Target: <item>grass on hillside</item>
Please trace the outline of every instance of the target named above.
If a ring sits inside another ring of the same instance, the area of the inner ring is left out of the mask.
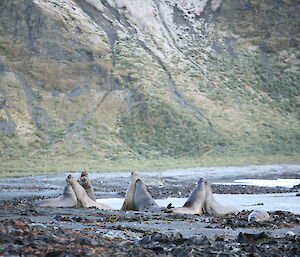
[[[2,160],[0,166],[0,178],[9,177],[14,177],[32,175],[57,173],[72,172],[77,172],[85,170],[91,172],[120,172],[143,171],[159,171],[176,169],[189,168],[214,167],[221,166],[234,166],[257,165],[293,164],[300,164],[300,156],[298,155],[289,156],[279,155],[264,156],[203,156],[200,158],[184,158],[172,159],[170,158],[154,160],[120,160],[116,161],[102,160],[35,160],[26,159],[14,160]]]

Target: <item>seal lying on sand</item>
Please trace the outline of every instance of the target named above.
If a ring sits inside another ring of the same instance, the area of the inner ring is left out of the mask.
[[[122,211],[128,210],[132,210],[139,211],[147,209],[153,209],[158,208],[158,206],[149,193],[146,188],[145,185],[138,174],[132,171],[131,176],[131,181],[126,193],[125,199],[121,208]]]
[[[255,210],[251,212],[248,217],[248,222],[252,223],[255,222],[259,222],[266,221],[270,219],[270,215],[266,211],[262,210]]]
[[[84,188],[87,194],[92,200],[96,201],[96,198],[95,193],[93,187],[90,182],[89,179],[88,174],[85,170],[84,172],[82,172],[80,177],[78,181],[80,185]]]
[[[66,180],[73,189],[76,195],[77,199],[78,206],[81,207],[87,208],[92,207],[96,207],[96,208],[105,210],[112,209],[112,208],[104,204],[102,204],[98,203],[90,198],[84,188],[70,175],[69,174]]]
[[[64,191],[62,195],[56,198],[42,200],[36,203],[35,206],[42,207],[75,207],[77,204],[77,198],[74,191],[70,185],[68,184],[67,184],[64,189]]]
[[[196,187],[192,192],[188,198],[187,202],[182,206],[184,207],[175,208],[167,210],[167,212],[171,212],[183,214],[207,214],[213,216],[218,216],[230,213],[238,212],[238,210],[230,206],[226,206],[222,205],[215,200],[213,196],[212,190],[210,185],[204,178],[200,178]]]
[[[186,202],[183,206],[184,207],[175,208],[171,209],[171,212],[183,214],[200,214],[200,215],[204,213],[204,207],[206,192],[205,180],[202,178],[200,178],[196,186],[196,187],[189,196]]]

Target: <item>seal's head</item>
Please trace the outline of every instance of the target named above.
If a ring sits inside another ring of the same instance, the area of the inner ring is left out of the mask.
[[[71,174],[69,174],[66,179],[67,182],[69,183],[70,182],[74,179]]]
[[[131,172],[131,180],[136,182],[136,181],[140,179],[140,175],[135,172]]]
[[[81,177],[87,177],[88,175],[87,171],[84,171],[81,173]]]
[[[198,184],[205,183],[207,181],[203,178],[201,178],[198,180]]]
[[[209,184],[206,179],[202,178],[200,178],[197,183],[197,186],[200,187],[205,187]]]
[[[253,223],[256,222],[256,217],[252,216],[253,217],[249,217],[248,221],[249,223]]]

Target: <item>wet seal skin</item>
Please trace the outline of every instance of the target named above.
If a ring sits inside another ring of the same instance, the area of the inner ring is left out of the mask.
[[[95,207],[99,209],[106,210],[112,209],[112,208],[104,204],[102,204],[98,203],[90,198],[84,188],[80,185],[78,181],[75,180],[72,176],[73,175],[68,175],[68,176],[66,179],[66,180],[73,189],[75,193],[76,194],[78,207],[85,207],[83,208]]]

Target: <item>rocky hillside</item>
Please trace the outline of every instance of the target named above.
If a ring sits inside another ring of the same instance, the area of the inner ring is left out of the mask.
[[[246,154],[300,154],[300,1],[290,0],[82,0],[0,0],[0,158],[75,158],[104,160],[111,159],[199,156],[206,154],[231,155]]]

